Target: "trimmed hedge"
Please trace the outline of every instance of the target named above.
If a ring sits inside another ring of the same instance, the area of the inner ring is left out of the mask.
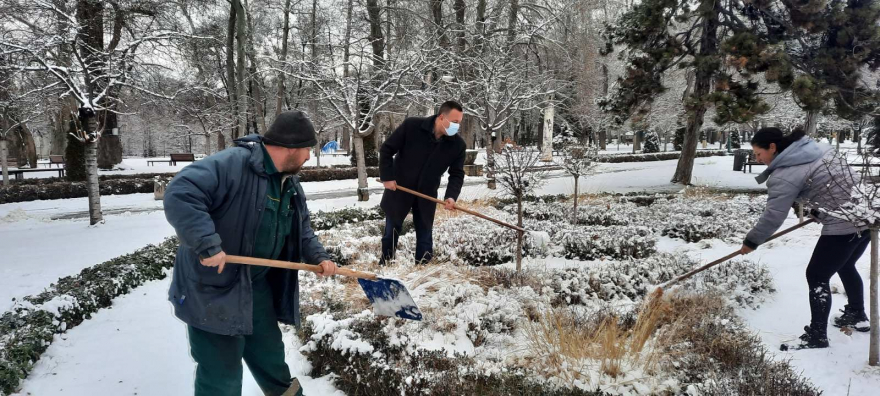
[[[638,154],[622,154],[600,155],[596,162],[609,163],[640,162],[647,162],[671,160],[679,159],[682,153],[678,152],[668,152],[666,153]],[[717,156],[726,156],[728,152],[720,150],[697,150],[695,158],[703,158]]]
[[[41,200],[64,199],[88,197],[85,182],[71,182],[57,178],[46,178],[44,179],[28,179],[15,181],[8,186],[0,186],[0,204]],[[99,183],[102,195],[119,195],[154,192],[153,182],[156,177],[167,180],[174,177],[175,173],[160,173],[156,174],[112,175],[100,176]],[[327,168],[303,169],[299,174],[300,182],[312,182],[357,179],[357,168],[348,168]],[[368,177],[378,177],[378,168],[367,168]]]
[[[384,212],[377,206],[372,208],[345,208],[328,212],[321,211],[310,214],[311,221],[311,225],[314,231],[323,231],[333,229],[345,224],[353,224],[371,220],[385,220]]]
[[[586,226],[566,230],[561,233],[562,244],[564,248],[565,257],[569,259],[584,260],[595,260],[614,259],[618,260],[646,258],[656,253],[656,239],[649,227],[635,226]]]
[[[310,376],[317,377],[335,374],[334,385],[340,390],[351,395],[396,396],[407,394],[430,395],[474,395],[497,396],[520,395],[575,396],[604,396],[609,395],[599,390],[587,391],[576,388],[563,388],[537,382],[526,377],[524,373],[511,371],[495,373],[483,373],[471,359],[461,356],[449,357],[446,351],[420,351],[405,353],[402,347],[392,345],[387,336],[381,329],[383,322],[371,318],[357,320],[352,325],[352,330],[370,344],[374,351],[373,356],[382,356],[383,364],[375,364],[376,360],[365,354],[340,352],[332,347],[333,337],[315,337],[314,325],[305,320],[299,337],[304,340],[311,340],[311,347],[304,352],[313,367]]]
[[[148,281],[166,278],[166,269],[172,268],[178,243],[177,238],[170,238],[158,245],[150,245],[133,253],[121,256],[83,270],[77,275],[62,278],[38,295],[26,297],[0,318],[0,394],[10,394],[18,387],[20,380],[26,377],[53,340],[54,336],[78,325],[102,308],[110,307],[114,298],[125,294]]]
[[[86,182],[57,182],[47,184],[19,185],[12,185],[0,188],[0,204],[7,203],[24,202],[38,200],[48,200],[88,197]],[[140,193],[150,193],[154,191],[154,179],[139,179],[124,180],[107,180],[99,183],[101,195],[120,195]]]

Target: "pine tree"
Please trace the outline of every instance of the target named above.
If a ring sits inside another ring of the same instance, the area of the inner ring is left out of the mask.
[[[660,140],[659,136],[656,131],[648,131],[645,135],[645,141],[643,149],[643,153],[655,153],[660,152]]]
[[[729,133],[730,145],[731,149],[740,149],[742,144],[741,141],[740,131],[737,129],[731,129]]]
[[[808,134],[815,134],[820,112],[833,109],[835,114],[849,120],[857,120],[876,109],[877,89],[864,84],[862,74],[866,66],[874,70],[880,66],[880,4],[875,0],[832,0],[830,1],[770,1],[754,2],[746,8],[746,14],[752,22],[762,24],[764,28],[755,38],[759,41],[774,44],[771,51],[764,51],[759,58],[747,53],[741,55],[750,61],[746,67],[755,72],[764,73],[768,81],[778,83],[782,89],[791,91],[797,104],[808,113],[805,125]],[[748,47],[741,45],[730,51],[733,56],[738,52],[748,52]]]
[[[673,147],[675,151],[681,151],[683,146],[684,136],[686,128],[683,126],[678,126],[676,129],[673,140]]]
[[[729,63],[742,60],[729,57],[727,51],[743,50],[736,45],[727,45],[728,41],[738,39],[748,46],[747,51],[760,54],[769,43],[756,39],[757,24],[745,24],[741,17],[742,3],[730,0],[699,0],[695,2],[686,0],[644,0],[622,16],[618,25],[608,30],[611,43],[605,47],[613,49],[613,43],[627,47],[623,55],[628,61],[626,72],[618,81],[618,89],[613,98],[600,103],[606,109],[615,113],[622,122],[633,116],[645,115],[651,102],[666,89],[662,83],[664,74],[674,68],[688,68],[694,72],[693,88],[685,99],[686,121],[681,146],[682,154],[672,179],[674,183],[690,184],[697,147],[697,139],[709,106],[716,102],[720,109],[715,120],[719,125],[731,121],[744,122],[769,109],[758,94],[759,85],[750,72]]]

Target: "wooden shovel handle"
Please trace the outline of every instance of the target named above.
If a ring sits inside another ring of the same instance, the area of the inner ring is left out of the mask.
[[[455,209],[474,216],[493,222],[502,226],[510,228],[523,233],[527,232],[525,229],[484,215],[480,213],[476,212],[454,205]],[[447,203],[438,199],[398,185],[396,189],[413,195],[442,205]]]
[[[726,256],[716,260],[680,276],[664,284],[663,288],[676,284],[710,268],[727,261],[740,255],[742,250],[738,250]],[[816,219],[811,218],[777,233],[768,238],[765,242],[769,242],[812,223],[816,222]]]
[[[230,263],[250,265],[255,265],[278,268],[307,271],[320,274],[324,270],[318,265],[313,265],[301,263],[283,261],[249,257],[232,255],[226,255],[226,262]],[[362,279],[373,280],[377,280],[377,275],[370,273],[357,271],[339,267],[336,272],[337,275],[352,277]]]

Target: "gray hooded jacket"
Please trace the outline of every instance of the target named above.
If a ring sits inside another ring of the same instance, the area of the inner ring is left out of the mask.
[[[852,184],[854,179],[849,167],[840,163],[831,147],[823,144],[818,144],[808,137],[804,137],[789,146],[773,160],[766,170],[756,177],[759,184],[767,182],[768,196],[766,208],[758,222],[745,238],[744,245],[754,249],[763,243],[779,229],[796,201],[818,209],[834,210],[841,204],[850,200]],[[822,235],[842,235],[853,234],[862,230],[844,220],[820,213],[816,219],[823,224]]]

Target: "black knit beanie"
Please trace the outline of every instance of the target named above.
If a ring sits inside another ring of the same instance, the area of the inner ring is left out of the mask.
[[[312,147],[318,144],[315,130],[311,122],[303,112],[299,111],[289,111],[279,114],[263,137],[264,144],[279,146],[287,148],[301,148]]]

